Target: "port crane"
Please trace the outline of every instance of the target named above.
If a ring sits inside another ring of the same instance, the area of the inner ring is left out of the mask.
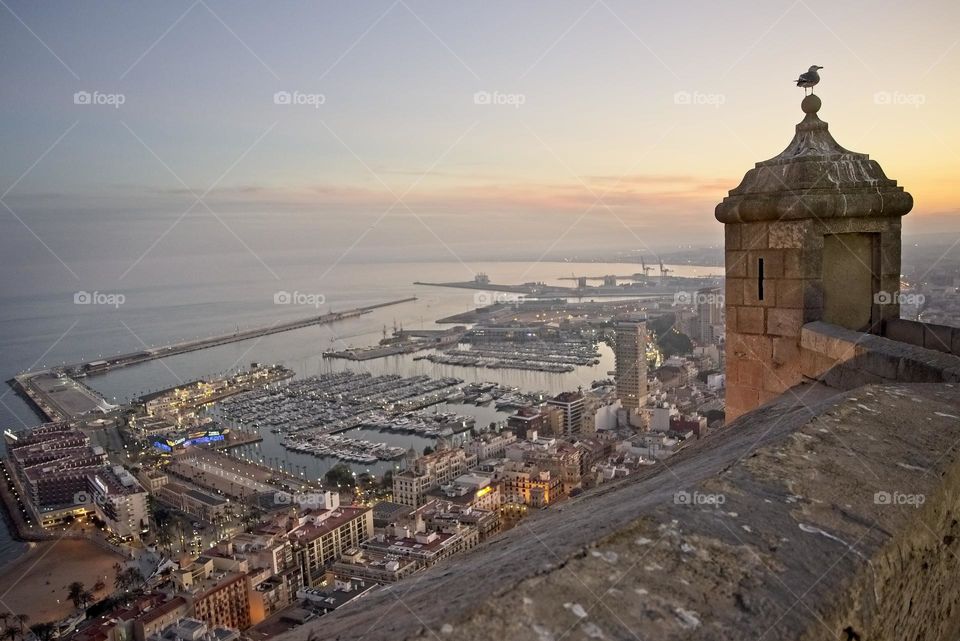
[[[650,272],[654,269],[646,264],[643,256],[641,256],[641,261],[642,269],[645,278],[649,281]]]
[[[660,285],[665,284],[666,280],[667,274],[672,272],[675,270],[665,268],[661,258],[659,262],[660,266],[660,275],[661,273],[660,281]]]

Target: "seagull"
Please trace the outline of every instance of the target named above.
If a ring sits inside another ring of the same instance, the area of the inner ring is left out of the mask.
[[[820,66],[814,65],[809,67],[808,71],[800,75],[796,82],[797,86],[805,88],[805,95],[807,88],[810,88],[812,94],[812,88],[819,83],[820,79],[819,74],[816,72],[824,67]]]

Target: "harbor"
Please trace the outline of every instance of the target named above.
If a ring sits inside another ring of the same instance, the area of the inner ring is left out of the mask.
[[[538,340],[532,340],[528,342],[494,343],[479,343],[467,348],[457,348],[420,357],[435,363],[448,364],[495,369],[516,369],[556,373],[571,372],[578,366],[590,366],[599,364],[600,354],[597,350],[595,343],[589,341],[563,342],[542,342]]]
[[[323,433],[335,433],[356,427],[362,423],[364,413],[373,410],[408,411],[443,402],[449,394],[449,389],[461,383],[460,379],[449,377],[434,380],[427,376],[402,377],[398,375],[374,376],[370,374],[345,371],[295,380],[283,385],[246,392],[215,405],[212,411],[214,419],[241,428],[266,428],[272,431],[290,434],[307,430],[319,430]]]
[[[369,464],[375,463],[379,460],[392,460],[400,458],[406,452],[403,448],[358,439],[354,439],[335,434],[322,434],[320,435],[286,439],[280,443],[287,449],[320,457],[333,457],[342,461]]]
[[[356,308],[339,312],[334,312],[281,323],[276,323],[247,330],[238,330],[232,333],[192,340],[132,353],[123,354],[100,360],[68,365],[63,369],[72,376],[79,377],[104,373],[114,369],[148,361],[246,340],[259,338],[273,334],[291,331],[315,325],[326,324],[358,317],[378,309],[409,302],[416,301],[416,296]]]
[[[451,438],[475,428],[476,420],[472,413],[423,409],[425,407],[457,403],[479,407],[494,404],[497,412],[527,404],[541,398],[545,394],[523,394],[518,389],[494,383],[465,384],[458,378],[403,377],[392,375],[374,377],[368,373],[338,372],[322,376],[313,376],[243,393],[216,404],[208,409],[208,416],[216,423],[249,431],[258,431],[262,436],[275,435],[272,439],[287,451],[364,465],[399,459],[408,448],[387,443],[384,438],[362,437],[363,433],[372,431],[415,436],[421,439]],[[238,454],[243,457],[253,453],[241,447]]]
[[[200,339],[187,341],[131,353],[121,354],[105,359],[83,362],[35,372],[19,374],[7,382],[34,406],[46,420],[67,420],[90,414],[107,414],[116,409],[97,392],[80,381],[84,377],[108,373],[112,370],[154,360],[251,339],[258,339],[268,335],[291,331],[314,325],[325,324],[358,317],[378,309],[417,300],[415,296],[402,299],[281,323]]]

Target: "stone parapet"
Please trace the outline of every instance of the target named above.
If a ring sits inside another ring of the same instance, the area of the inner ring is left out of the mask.
[[[960,357],[934,350],[874,335],[852,331],[821,322],[804,324],[801,335],[802,361],[802,372],[805,377],[818,380],[838,389],[851,389],[866,384],[898,381],[902,382],[947,383],[960,382]],[[924,326],[919,324],[922,339]]]

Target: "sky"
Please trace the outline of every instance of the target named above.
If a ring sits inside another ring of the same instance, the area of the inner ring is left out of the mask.
[[[0,223],[4,251],[70,263],[77,251],[140,254],[149,247],[198,239],[180,219],[207,218],[216,241],[256,249],[271,236],[244,217],[265,217],[272,228],[307,219],[339,246],[436,247],[440,253],[482,244],[538,255],[559,250],[716,244],[722,237],[712,209],[754,163],[777,155],[792,137],[803,92],[792,81],[812,64],[821,65],[821,114],[840,144],[869,155],[914,195],[915,208],[905,221],[905,233],[958,231],[960,134],[955,115],[960,109],[960,3],[944,1],[627,2],[622,0],[269,2],[220,1],[110,2],[1,0],[0,10]]]

